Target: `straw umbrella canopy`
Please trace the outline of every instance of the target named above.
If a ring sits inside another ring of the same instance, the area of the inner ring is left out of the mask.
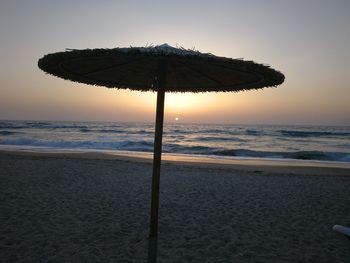
[[[83,50],[69,49],[63,52],[59,52],[46,55],[38,61],[39,68],[48,73],[72,81],[111,88],[157,92],[156,122],[153,165],[150,234],[151,238],[157,236],[158,222],[159,191],[161,156],[165,92],[237,92],[243,90],[258,89],[266,87],[274,87],[284,82],[284,75],[266,65],[260,64],[254,62],[215,56],[209,53],[201,53],[195,50],[190,50],[182,48],[176,48],[165,44],[157,46],[104,49],[87,49]]]

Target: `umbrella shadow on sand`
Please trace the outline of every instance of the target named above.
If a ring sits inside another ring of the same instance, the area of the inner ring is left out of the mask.
[[[157,237],[149,237],[148,244],[148,258],[147,263],[153,263],[157,262],[157,253],[158,248],[157,244],[158,240]]]

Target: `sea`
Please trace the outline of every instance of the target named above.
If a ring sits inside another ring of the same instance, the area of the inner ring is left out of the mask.
[[[162,149],[163,153],[230,158],[284,159],[297,160],[313,160],[337,162],[350,162],[350,127],[320,126],[295,126],[261,125],[196,124],[165,123],[164,128]],[[0,149],[14,148],[18,149],[69,150],[98,150],[138,152],[153,152],[154,132],[154,123],[124,122],[75,122],[41,121],[10,121],[0,121]]]

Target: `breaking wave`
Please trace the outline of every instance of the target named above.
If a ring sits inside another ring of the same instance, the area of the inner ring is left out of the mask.
[[[339,136],[350,136],[350,132],[337,132],[319,131],[305,131],[287,130],[279,130],[279,131],[283,136],[294,137],[320,137]]]
[[[333,152],[313,151],[306,151],[284,152],[256,151],[244,149],[237,149],[235,150],[228,150],[214,151],[214,155],[230,156],[243,157],[266,158],[285,158],[289,159],[310,160],[318,160],[339,161],[350,161],[350,153]]]

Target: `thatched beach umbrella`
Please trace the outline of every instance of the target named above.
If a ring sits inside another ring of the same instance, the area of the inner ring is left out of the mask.
[[[157,91],[156,127],[155,134],[152,185],[150,236],[157,236],[158,222],[159,190],[162,140],[165,92],[235,92],[243,90],[257,89],[265,87],[276,86],[284,82],[284,75],[268,66],[238,59],[218,57],[208,53],[204,54],[197,51],[173,47],[166,44],[160,46],[148,47],[139,47],[104,49],[69,50],[46,55],[38,61],[38,65],[43,71],[61,78],[83,83],[120,89],[127,89],[143,91]]]

